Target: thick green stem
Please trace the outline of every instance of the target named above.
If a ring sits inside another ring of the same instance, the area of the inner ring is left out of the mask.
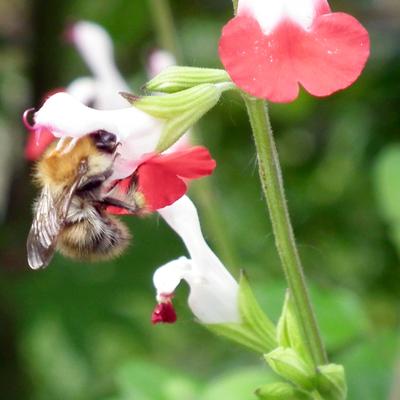
[[[158,42],[163,49],[167,50],[174,55],[178,63],[182,62],[181,58],[181,54],[176,37],[176,32],[175,27],[173,22],[173,18],[171,8],[168,0],[149,0],[156,30],[158,38]]]
[[[286,202],[280,164],[267,109],[265,101],[257,99],[244,95],[246,105],[254,137],[257,152],[260,177],[264,194],[267,202],[276,244],[290,290],[294,300],[299,323],[302,328],[305,340],[316,366],[328,363],[326,354],[306,285],[303,271],[295,240]]]

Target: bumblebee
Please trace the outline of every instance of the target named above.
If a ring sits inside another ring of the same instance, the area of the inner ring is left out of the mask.
[[[51,146],[37,164],[34,176],[41,192],[34,204],[34,217],[27,241],[27,253],[29,266],[34,269],[44,268],[49,264],[56,250],[68,257],[83,261],[99,261],[111,259],[121,254],[129,244],[131,237],[127,227],[117,218],[107,213],[106,207],[115,206],[135,214],[141,213],[141,208],[132,189],[122,198],[113,195],[114,189],[107,190],[106,181],[112,174],[118,146],[116,135],[101,129],[74,142],[69,139],[61,139],[57,145]]]

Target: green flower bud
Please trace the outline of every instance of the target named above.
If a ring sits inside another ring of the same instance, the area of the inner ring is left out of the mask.
[[[347,386],[346,382],[345,373],[343,366],[334,364],[330,364],[326,365],[317,367],[317,387],[322,396],[326,400],[345,400],[347,397]]]
[[[206,113],[217,104],[223,91],[231,89],[234,85],[231,83],[221,83],[219,84],[203,84],[172,94],[148,96],[139,97],[125,93],[120,94],[137,108],[153,117],[166,120],[166,122],[158,144],[156,150],[160,152],[164,151],[172,145],[192,126]]]
[[[305,390],[311,390],[315,388],[316,378],[314,369],[307,363],[292,349],[280,347],[265,355],[266,360],[270,366],[277,374]]]
[[[226,71],[221,69],[198,68],[194,67],[171,66],[165,69],[145,85],[145,89],[149,91],[154,91],[168,93],[174,93],[202,84],[215,84],[219,83],[230,82],[230,78]]]

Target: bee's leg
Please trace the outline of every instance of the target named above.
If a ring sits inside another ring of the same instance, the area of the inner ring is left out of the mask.
[[[112,197],[106,197],[102,199],[101,203],[106,206],[115,206],[126,210],[134,214],[137,214],[144,210],[136,204],[131,204]]]

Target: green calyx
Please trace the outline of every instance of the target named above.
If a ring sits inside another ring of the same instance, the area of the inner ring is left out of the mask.
[[[345,376],[345,372],[343,366],[335,364],[328,364],[317,368],[317,387],[322,396],[326,400],[345,400],[347,397],[347,386]]]
[[[145,85],[146,90],[155,92],[172,93],[178,92],[195,86],[209,83],[211,84],[226,83],[230,83],[230,78],[225,70],[217,69],[192,67],[176,66],[171,66],[164,70]]]
[[[243,273],[240,280],[239,294],[238,298],[239,308],[242,323],[214,324],[205,325],[209,330],[221,336],[225,337],[259,353],[266,353],[277,347],[275,326],[265,314],[259,305],[251,289],[246,277]]]
[[[296,388],[291,384],[280,382],[269,384],[260,387],[255,392],[259,399],[264,400],[312,400],[313,398],[308,394]]]
[[[288,348],[280,347],[265,355],[265,358],[270,367],[279,375],[304,390],[313,390],[316,385],[316,371],[297,354],[295,350]]]

